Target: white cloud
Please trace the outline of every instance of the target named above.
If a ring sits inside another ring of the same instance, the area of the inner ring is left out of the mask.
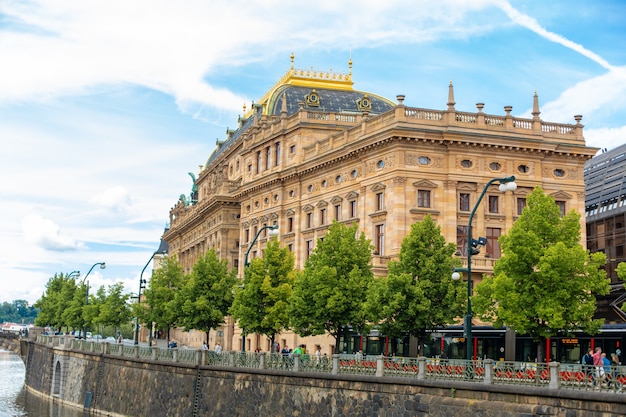
[[[585,129],[584,133],[587,145],[592,147],[605,148],[610,150],[626,143],[626,125],[615,128],[607,128]]]
[[[59,226],[49,219],[45,219],[38,215],[29,215],[23,219],[23,235],[26,242],[34,244],[44,249],[54,251],[62,251],[84,249],[85,247],[84,243],[78,241],[62,233]]]
[[[127,190],[121,186],[115,186],[94,195],[89,201],[93,203],[118,212],[125,211],[132,205],[132,199]]]

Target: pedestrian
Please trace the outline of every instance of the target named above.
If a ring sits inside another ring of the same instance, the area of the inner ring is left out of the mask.
[[[220,353],[222,352],[222,348],[220,344],[221,343],[216,343],[215,348],[215,352],[219,354]]]
[[[595,379],[596,389],[600,389],[599,383],[603,380],[604,374],[602,359],[602,351],[601,347],[596,347],[593,356],[593,364],[595,368]]]
[[[606,353],[602,353],[601,355],[602,365],[602,382],[607,384],[607,386],[610,386],[610,381],[611,363],[609,359],[607,358]]]
[[[358,361],[362,361],[363,359],[363,355],[362,350],[358,350],[360,351],[357,351],[355,355],[355,359]]]
[[[202,350],[208,350],[208,346],[206,342],[204,342],[202,348]]]
[[[117,339],[117,343],[120,344],[123,342],[123,338],[121,334],[119,334]]]

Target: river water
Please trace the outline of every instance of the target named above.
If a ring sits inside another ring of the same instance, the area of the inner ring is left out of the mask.
[[[29,392],[24,388],[25,368],[23,361],[18,355],[4,350],[0,350],[0,417],[82,417],[86,415],[82,410],[64,407],[42,398]]]

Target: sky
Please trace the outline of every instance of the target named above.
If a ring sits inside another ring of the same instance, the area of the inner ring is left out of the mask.
[[[176,2],[161,0],[0,0],[0,213],[0,303],[21,299],[33,303],[42,296],[50,276],[80,270],[82,279],[94,263],[106,262],[106,269],[94,268],[87,278],[92,288],[123,281],[128,292],[137,292],[140,277],[169,222],[169,212],[181,195],[191,193],[191,172],[196,175],[228,128],[235,128],[243,108],[260,99],[289,69],[292,51],[298,68],[346,73],[351,58],[354,88],[393,99],[404,93],[406,106],[446,110],[449,82],[453,82],[457,111],[476,112],[476,103],[485,103],[484,113],[504,116],[503,106],[513,105],[513,116],[530,117],[533,95],[537,91],[543,121],[575,124],[574,115],[582,115],[587,145],[609,150],[626,142],[626,2],[619,0],[437,0],[319,0],[312,2],[268,0],[188,0]],[[142,278],[150,278],[150,266]]]

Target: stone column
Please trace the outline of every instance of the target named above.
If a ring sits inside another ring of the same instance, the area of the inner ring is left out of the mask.
[[[300,363],[301,355],[299,354],[295,354],[293,355],[294,363],[293,368],[293,372],[299,372],[300,368]]]
[[[549,386],[550,389],[559,389],[560,387],[560,381],[559,377],[560,363],[556,362],[550,362],[548,363],[550,379]],[[538,371],[539,373],[539,368]]]
[[[337,354],[333,354],[332,357],[333,366],[332,367],[332,375],[337,375],[339,372],[339,355]]]
[[[384,359],[383,355],[381,355],[376,358],[376,375],[377,377],[381,377],[384,376]]]
[[[493,382],[493,366],[494,362],[493,359],[486,359],[484,362],[484,368],[485,374],[483,383],[486,384],[492,384]]]
[[[421,380],[425,379],[426,375],[426,360],[427,358],[423,356],[418,357],[418,371],[417,380]]]

